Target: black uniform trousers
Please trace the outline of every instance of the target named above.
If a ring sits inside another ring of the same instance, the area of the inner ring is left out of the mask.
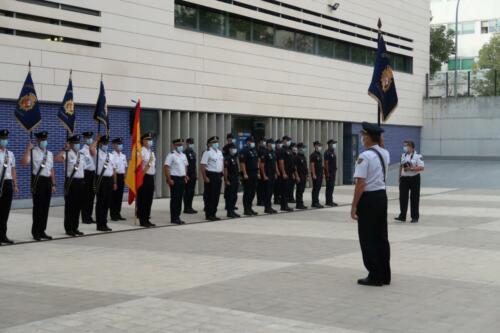
[[[252,209],[252,204],[255,197],[257,186],[258,177],[257,176],[257,171],[249,171],[248,174],[248,179],[243,179],[243,185],[244,189],[243,196],[243,201],[244,211],[249,213]]]
[[[358,221],[358,231],[363,260],[365,266],[369,273],[368,278],[378,281],[385,282],[390,282],[391,278],[390,257],[390,247],[388,239],[387,213],[388,201],[385,189],[380,191],[364,192],[360,199],[357,209]]]
[[[34,187],[34,192],[32,197],[33,203],[33,208],[32,213],[33,218],[32,233],[33,237],[39,237],[45,234],[49,212],[51,198],[52,192],[52,183],[50,177],[45,177],[39,176],[37,183]]]
[[[83,223],[91,223],[93,219],[92,219],[94,204],[95,197],[94,184],[95,171],[91,171],[85,170],[84,173],[84,189],[81,197],[82,201],[82,212],[81,214]]]
[[[117,190],[112,192],[112,197],[110,207],[110,215],[112,219],[116,219],[121,218],[121,212],[124,190],[125,185],[124,180],[125,174],[117,174]]]
[[[272,199],[273,193],[275,186],[275,180],[271,178],[270,178],[266,181],[265,182],[264,201],[263,203],[266,211],[272,209]]]
[[[230,212],[234,212],[236,207],[236,204],[238,196],[239,180],[238,176],[229,176],[228,179],[230,183],[229,185],[225,184],[224,196],[226,209],[228,213]]]
[[[266,182],[262,179],[258,179],[257,182],[256,194],[257,200],[257,205],[261,205],[260,206],[264,205],[264,202],[266,190]]]
[[[177,176],[171,176],[171,178],[174,183],[170,188],[170,212],[171,222],[175,222],[180,221],[180,217],[182,209],[182,205],[185,187],[185,178]]]
[[[288,199],[289,197],[288,201],[290,202],[295,200],[294,197],[294,191],[296,184],[296,183],[297,182],[293,181],[288,188]]]
[[[313,186],[311,196],[312,194],[312,205],[319,205],[319,194],[321,189],[323,178],[323,176],[321,175],[316,175],[316,179],[313,179]]]
[[[137,205],[137,216],[139,219],[141,225],[148,225],[150,222],[151,208],[153,201],[155,187],[154,182],[154,175],[145,174],[143,180],[143,184],[139,189],[137,195],[136,201]]]
[[[204,191],[205,209],[206,218],[216,217],[216,214],[220,195],[221,191],[222,181],[222,173],[214,172],[207,171],[206,174],[210,182],[205,183]]]
[[[273,193],[274,197],[274,203],[276,204],[280,204],[281,202],[281,193],[280,193],[282,185],[282,181],[281,177],[277,177],[277,178],[274,183]]]
[[[281,191],[280,189],[281,197],[281,209],[289,208],[288,203],[290,198],[288,194],[290,193],[290,191],[293,187],[293,185],[294,181],[292,177],[287,178],[289,179],[282,179],[281,184]]]
[[[65,206],[64,227],[66,232],[73,232],[78,231],[79,225],[79,219],[81,212],[82,208],[82,204],[81,195],[83,191],[84,187],[84,179],[78,179],[74,178],[71,183],[66,192],[65,197]]]
[[[13,196],[13,184],[11,179],[4,181],[2,193],[0,197],[0,240],[6,237],[7,229],[7,224],[10,212]]]
[[[400,192],[400,206],[401,218],[406,219],[407,212],[408,208],[408,200],[410,196],[411,208],[411,216],[412,220],[418,220],[419,218],[420,187],[421,179],[420,174],[414,176],[408,177],[401,177],[399,186]]]
[[[102,177],[101,182],[96,195],[97,199],[96,206],[96,218],[97,228],[107,227],[107,221],[108,213],[111,201],[111,198],[113,190],[113,181],[112,177]]]
[[[326,185],[325,194],[325,200],[326,204],[332,204],[333,202],[333,196],[336,178],[337,177],[327,177],[325,180]]]
[[[306,177],[304,176],[300,176],[300,180],[299,181],[296,185],[296,206],[299,207],[304,206],[303,195],[306,185]]]
[[[192,204],[195,192],[196,183],[197,181],[197,177],[195,176],[189,176],[189,180],[185,185],[184,193],[183,197],[184,203],[184,211],[192,209]]]

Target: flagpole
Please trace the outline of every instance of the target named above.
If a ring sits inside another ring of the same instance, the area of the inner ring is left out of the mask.
[[[94,177],[94,188],[96,192],[97,190],[97,177],[96,177],[99,171],[98,172],[99,158],[99,142],[97,142],[96,147],[96,171]],[[99,137],[100,135],[100,131],[101,123],[98,119],[98,129],[97,131]],[[101,85],[103,80],[103,75],[101,72]]]
[[[30,179],[31,188],[33,186],[33,182],[31,178],[33,177],[33,147],[30,151],[30,161],[31,161],[30,166],[31,170]],[[32,145],[33,137],[33,133],[31,128],[30,130],[30,142]],[[31,75],[31,61],[29,61],[29,72]],[[33,187],[32,190],[34,190]]]
[[[66,188],[66,182],[68,170],[68,161],[69,149],[66,149],[65,152],[65,173],[64,178],[65,190]],[[70,130],[66,129],[66,143],[68,143],[69,135],[69,131]],[[70,69],[70,82],[72,78],[72,69]],[[64,108],[64,105],[63,106]]]
[[[377,123],[380,128],[381,122],[381,112],[380,107],[381,106],[377,105]],[[382,27],[382,23],[380,18],[379,18],[377,26],[378,26],[378,38],[379,40],[382,33],[381,29]]]
[[[134,224],[136,227],[137,223],[137,210],[138,212],[137,205],[137,183],[136,186],[136,191],[134,203],[134,211],[135,209],[134,218]],[[136,147],[134,165],[134,181],[136,184],[137,174],[137,160],[138,156],[137,145]],[[135,124],[135,119],[137,111],[137,103],[140,102],[140,99],[138,99],[138,102],[136,102],[136,106],[134,114],[134,126]],[[133,146],[136,143],[132,143]],[[131,101],[135,102],[134,100]]]

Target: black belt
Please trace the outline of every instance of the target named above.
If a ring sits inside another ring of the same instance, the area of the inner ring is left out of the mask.
[[[49,180],[51,179],[51,177],[43,176],[39,176],[39,180],[46,180],[44,181]],[[35,176],[34,174],[33,176]]]
[[[180,179],[184,179],[185,176],[175,176],[171,175],[171,178]]]
[[[145,173],[144,177],[154,177],[154,175],[146,174]]]
[[[222,172],[216,172],[210,171],[206,171],[207,175],[222,175]]]
[[[401,178],[411,178],[420,176],[420,174],[415,174],[417,175],[409,176],[401,176]]]

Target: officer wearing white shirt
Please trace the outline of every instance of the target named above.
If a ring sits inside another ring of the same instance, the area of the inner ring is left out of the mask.
[[[176,139],[172,141],[173,150],[167,155],[164,165],[164,175],[165,173],[167,183],[171,190],[170,211],[171,219],[171,223],[176,224],[184,224],[180,217],[182,206],[182,201],[186,183],[188,179],[187,174],[188,161],[186,155],[183,153],[184,149],[184,143],[182,139]]]
[[[356,181],[354,197],[352,204],[351,217],[358,222],[358,231],[364,264],[369,273],[366,278],[358,280],[358,284],[373,286],[389,285],[391,280],[390,257],[390,247],[388,239],[387,220],[387,208],[388,204],[385,180],[390,158],[389,152],[383,148],[383,129],[376,125],[364,122],[362,125],[363,129],[361,133],[363,145],[366,149],[359,157],[356,163],[354,177]]]
[[[143,184],[138,191],[136,200],[137,206],[137,216],[139,219],[141,227],[152,227],[156,225],[150,222],[151,208],[153,202],[154,192],[155,190],[154,177],[156,173],[156,158],[154,152],[152,151],[153,145],[153,133],[147,132],[141,136],[141,140],[142,148],[141,152],[142,158],[142,168],[144,173]]]
[[[98,231],[112,231],[112,229],[107,226],[107,218],[110,205],[110,201],[113,191],[117,190],[116,177],[116,173],[114,169],[114,162],[111,153],[108,152],[109,136],[105,135],[99,138],[98,152],[96,158],[96,200],[97,198],[96,207],[96,222]]]
[[[47,150],[48,142],[48,132],[43,131],[35,134],[37,141],[37,146],[35,147],[29,142],[23,156],[21,164],[26,165],[32,164],[32,187],[33,209],[32,211],[33,215],[32,236],[37,241],[44,239],[53,239],[45,233],[49,212],[50,203],[52,194],[56,192],[56,184],[55,175],[53,167],[53,153]]]
[[[400,215],[394,219],[401,222],[406,222],[406,217],[408,206],[408,202],[409,196],[411,203],[411,223],[417,223],[419,219],[420,186],[421,180],[420,174],[424,169],[424,164],[422,155],[418,154],[415,149],[415,142],[408,140],[404,142],[403,150],[404,152],[401,157],[400,168],[400,174],[399,186],[400,194],[399,198],[400,202]]]
[[[81,198],[83,202],[82,205],[82,223],[88,224],[95,223],[92,217],[93,213],[94,204],[95,198],[94,183],[95,177],[95,162],[93,157],[91,151],[95,151],[98,142],[94,142],[94,133],[91,131],[87,131],[82,133],[83,139],[83,146],[80,152],[84,157],[85,161],[84,178],[84,187]]]
[[[0,131],[0,244],[13,244],[14,242],[7,237],[7,223],[9,216],[13,197],[13,193],[18,193],[16,167],[15,158],[13,152],[7,150],[9,130],[4,129]]]
[[[216,135],[207,140],[208,149],[203,153],[200,164],[201,164],[200,168],[202,176],[204,180],[204,191],[205,211],[206,219],[212,221],[221,220],[216,215],[221,190],[224,165],[224,158],[219,146],[219,139]]]
[[[125,183],[125,175],[128,164],[126,155],[123,152],[123,142],[121,138],[116,138],[112,141],[113,147],[112,157],[116,174],[117,180],[117,190],[113,191],[111,200],[110,211],[110,216],[112,221],[127,220],[121,216],[121,211],[124,191]]]
[[[80,152],[80,135],[75,135],[68,138],[67,143],[64,148],[55,158],[56,162],[64,163],[67,160],[65,164],[66,174],[64,185],[64,197],[65,201],[64,220],[64,227],[67,235],[74,237],[84,235],[79,229],[79,218],[82,208],[82,202],[81,197],[84,187],[84,179],[85,159],[84,155]]]

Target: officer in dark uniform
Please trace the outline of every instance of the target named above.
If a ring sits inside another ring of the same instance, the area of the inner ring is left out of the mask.
[[[92,216],[93,216],[94,203],[95,199],[94,183],[95,173],[95,162],[93,157],[90,152],[93,148],[94,152],[98,143],[94,141],[94,133],[91,131],[87,131],[82,133],[83,139],[83,146],[80,153],[85,157],[84,184],[84,189],[82,193],[82,205],[83,205],[81,214],[82,218],[82,223],[88,224],[95,223],[95,221]]]
[[[276,141],[275,139],[275,153],[277,160],[278,167],[277,170],[276,181],[275,181],[273,190],[274,202],[275,205],[279,205],[281,204],[281,200],[280,191],[282,186],[281,181],[282,183],[282,178],[281,178],[278,160],[278,157],[281,151],[281,139],[277,139]]]
[[[358,280],[358,284],[372,286],[379,286],[391,284],[390,247],[388,238],[387,217],[388,202],[385,181],[390,158],[389,152],[383,148],[384,144],[382,134],[384,130],[375,124],[362,123],[362,140],[365,151],[359,157],[356,163],[354,176],[356,182],[351,211],[351,218],[358,221],[358,231],[364,265],[369,273],[367,277]]]
[[[192,205],[194,196],[197,179],[197,166],[196,168],[197,158],[196,153],[194,150],[194,139],[189,137],[186,141],[186,147],[184,153],[188,161],[188,165],[187,172],[188,180],[185,186],[184,199],[184,214],[195,214],[198,212],[193,209]]]
[[[289,146],[291,139],[289,136],[284,136],[282,139],[282,147],[279,152],[277,159],[278,159],[279,169],[281,177],[281,186],[280,190],[281,200],[281,211],[293,211],[293,208],[289,207],[288,203],[290,190],[294,181],[295,166],[293,158],[293,153]]]
[[[109,209],[112,195],[112,192],[117,190],[117,181],[116,172],[114,166],[114,162],[112,157],[108,150],[109,146],[109,136],[105,135],[99,138],[98,149],[96,153],[96,183],[95,187],[96,195],[96,217],[97,231],[112,231],[112,229],[107,226]]]
[[[244,191],[243,196],[244,215],[250,216],[255,215],[259,214],[253,210],[252,205],[256,190],[258,178],[259,160],[258,154],[255,148],[255,143],[254,138],[251,136],[246,139],[246,146],[241,152],[239,156],[240,170],[242,175]]]
[[[241,216],[235,212],[235,208],[238,196],[239,180],[239,165],[237,153],[237,149],[234,143],[230,143],[226,145],[228,150],[228,154],[224,158],[224,178],[225,188],[224,192],[225,204],[227,212],[227,217],[232,218],[237,218]]]
[[[231,134],[233,133],[228,133],[226,136],[226,145],[223,146],[222,152],[224,157],[228,155],[229,153],[229,147],[231,143],[235,144],[233,135]]]
[[[296,209],[307,209],[308,207],[304,205],[303,194],[305,190],[308,174],[308,167],[307,158],[305,154],[305,145],[302,143],[297,143],[298,153],[295,157],[296,173],[296,182],[297,186],[296,191]]]
[[[323,171],[324,173],[323,164],[323,160],[321,152],[322,145],[318,140],[313,143],[314,148],[314,152],[310,156],[310,163],[311,175],[313,184],[312,193],[312,207],[317,208],[324,208],[319,202],[319,193],[321,189],[323,178]]]
[[[294,164],[294,180],[289,188],[289,192],[288,195],[289,199],[288,202],[293,204],[297,202],[296,201],[294,195],[296,184],[296,167]],[[298,148],[296,143],[295,142],[291,142],[289,147],[290,147],[291,150],[293,155],[293,159],[294,163],[298,154]]]
[[[272,207],[272,196],[276,179],[277,173],[277,161],[275,151],[275,143],[273,139],[268,139],[266,142],[266,146],[265,153],[260,154],[260,168],[261,178],[263,181],[265,186],[264,191],[264,199],[265,213],[272,214],[278,213]]]
[[[264,203],[265,194],[266,190],[266,184],[262,178],[262,176],[259,172],[259,177],[257,185],[257,189],[256,193],[257,199],[257,206],[265,206]],[[260,138],[258,142],[257,153],[259,158],[260,158],[265,154],[267,153],[266,140],[263,136],[262,138]]]
[[[15,158],[13,153],[7,149],[9,132],[6,128],[0,131],[0,243],[13,244],[14,242],[7,237],[7,224],[9,217],[13,196],[14,193],[18,193],[16,166]]]
[[[337,159],[335,149],[336,151],[337,141],[331,139],[327,142],[328,148],[324,154],[324,166],[326,186],[325,195],[325,205],[333,207],[339,206],[333,200],[333,194],[335,185],[337,168]]]

